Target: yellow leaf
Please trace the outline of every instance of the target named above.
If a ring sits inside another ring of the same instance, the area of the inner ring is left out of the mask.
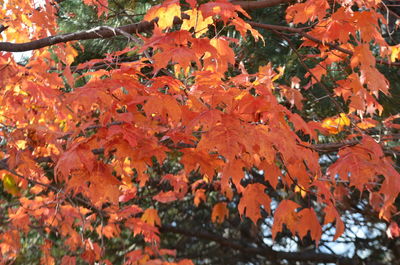
[[[305,197],[307,193],[306,191],[301,185],[297,184],[294,191],[300,193],[301,197],[303,198]]]
[[[327,129],[329,133],[333,134],[337,134],[343,130],[345,126],[349,126],[350,124],[350,120],[345,113],[340,113],[339,117],[335,117],[327,118],[322,122],[322,127]]]
[[[181,18],[181,8],[179,2],[180,1],[172,0],[168,0],[170,1],[165,1],[162,5],[158,5],[151,8],[147,13],[144,18],[145,21],[151,21],[156,18],[158,18],[157,25],[158,23],[159,28],[164,29],[172,27],[175,16],[179,18]]]
[[[10,174],[4,174],[3,177],[3,184],[4,190],[14,196],[18,196],[20,191],[19,186],[18,188],[16,181],[15,183],[14,177]]]
[[[390,47],[392,48],[391,58],[391,62],[395,62],[399,55],[400,51],[400,47],[399,45],[397,46]]]
[[[340,117],[339,120],[340,118],[339,122],[343,122],[344,126],[349,126],[350,124],[350,120],[345,113],[340,113]]]
[[[271,80],[274,81],[280,78],[284,73],[285,67],[282,67],[280,66],[276,69],[278,70],[278,74],[277,74],[274,76],[273,76]]]
[[[78,52],[69,44],[67,44],[66,47],[65,51],[66,53],[66,63],[69,65],[71,65],[73,62],[75,58],[78,54]]]
[[[212,17],[208,17],[204,19],[200,10],[194,9],[193,10],[189,10],[185,12],[186,14],[190,16],[189,20],[185,19],[182,24],[181,29],[184,30],[189,30],[192,28],[194,28],[196,38],[200,37],[200,36],[208,31],[208,25],[212,24],[214,22],[213,21]]]
[[[27,146],[27,141],[25,140],[17,140],[15,144],[16,144],[16,146],[20,149],[25,149]]]

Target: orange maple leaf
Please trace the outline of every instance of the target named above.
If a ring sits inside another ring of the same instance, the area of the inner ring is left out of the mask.
[[[145,210],[141,218],[145,223],[152,225],[156,225],[160,226],[161,225],[161,221],[157,210],[153,208],[149,208]]]
[[[220,202],[216,204],[215,204],[213,208],[211,218],[212,222],[222,223],[225,219],[225,218],[229,216],[229,211],[227,207],[227,203],[225,202]]]
[[[263,191],[267,188],[264,185],[257,183],[247,185],[243,191],[241,200],[238,205],[238,210],[241,215],[245,215],[248,217],[256,224],[261,217],[261,205],[265,211],[270,212],[270,208],[271,198]]]

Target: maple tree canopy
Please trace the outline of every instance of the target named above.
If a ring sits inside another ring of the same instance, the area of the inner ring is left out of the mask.
[[[61,34],[58,25],[61,5],[69,1],[0,0],[0,133],[1,137],[0,168],[1,189],[0,202],[0,265],[18,262],[29,237],[36,233],[41,264],[94,264],[193,264],[192,260],[162,246],[165,233],[178,233],[191,237],[199,237],[248,254],[278,261],[309,261],[342,264],[357,264],[352,258],[316,251],[295,255],[291,251],[243,244],[210,234],[182,229],[173,217],[181,212],[165,212],[181,202],[192,208],[185,213],[188,220],[196,209],[207,209],[209,222],[217,228],[236,216],[270,237],[272,243],[283,236],[311,240],[316,247],[324,241],[338,240],[349,227],[343,221],[351,196],[357,197],[394,240],[399,236],[397,199],[400,191],[400,175],[396,169],[399,109],[388,113],[380,98],[390,98],[392,83],[380,66],[395,70],[399,65],[400,45],[389,44],[385,36],[391,29],[384,12],[385,3],[379,0],[310,0],[298,2],[285,0],[227,1],[167,0],[148,9],[140,22],[116,27],[102,26]],[[272,45],[261,32],[271,32],[279,37],[283,46],[289,47],[304,72],[287,71],[288,66],[266,62],[250,72],[251,58],[244,58],[242,48],[249,42],[266,47]],[[78,55],[86,53],[82,40],[117,38],[125,39],[128,44],[122,49],[101,55],[101,59],[78,61]],[[249,14],[251,10],[275,7],[283,4],[286,20],[273,25],[253,20]],[[117,1],[83,0],[83,4],[96,11],[99,20],[111,19],[112,7]],[[138,243],[120,252],[118,262],[109,254],[108,245],[126,234]],[[313,110],[309,94],[316,90],[329,101],[329,115]],[[25,62],[16,61],[14,52],[32,51]],[[134,54],[135,60],[122,60]],[[75,15],[71,13],[68,19],[73,22]],[[294,36],[298,44],[291,43]]]

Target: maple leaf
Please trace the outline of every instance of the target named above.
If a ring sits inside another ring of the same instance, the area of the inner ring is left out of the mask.
[[[18,252],[21,247],[19,231],[15,230],[8,230],[0,234],[0,241],[1,239],[0,247],[0,251],[3,256],[3,257],[7,257],[10,259],[12,259],[16,257]]]
[[[149,208],[145,210],[141,218],[144,222],[153,226],[157,225],[159,226],[161,225],[161,221],[159,216],[157,210],[153,208]]]
[[[348,21],[353,15],[351,11],[344,7],[340,7],[336,12],[332,14],[332,16],[319,21],[318,27],[313,28],[310,32],[311,35],[317,37],[323,41],[333,41],[337,40],[341,43],[346,43],[349,39],[351,35],[355,35],[357,29],[354,24],[352,20]],[[310,43],[311,46],[315,44]]]
[[[241,215],[245,215],[248,217],[256,224],[261,217],[261,211],[260,207],[262,206],[265,211],[270,212],[270,207],[271,199],[264,191],[266,187],[264,185],[256,183],[257,184],[251,184],[247,185],[243,191],[241,199],[238,206],[238,210]]]
[[[250,18],[249,14],[240,6],[239,5],[235,5],[231,3],[226,0],[218,0],[214,2],[209,2],[201,5],[199,8],[205,18],[212,16],[219,16],[221,20],[225,23],[227,23],[231,18],[235,18],[238,17],[238,12],[239,12],[248,18]]]
[[[119,198],[119,202],[126,202],[136,197],[137,189],[134,187],[130,187],[130,185],[125,186],[121,185],[121,192],[123,193]]]
[[[378,175],[383,175],[385,178],[381,186],[380,192],[385,198],[383,206],[380,210],[379,216],[387,218],[390,204],[398,195],[400,191],[400,175],[393,167],[384,156],[381,146],[372,138],[365,135],[360,144],[352,147],[348,147],[340,150],[338,154],[340,158],[328,168],[328,174],[333,175],[337,174],[340,178],[349,179],[351,185],[360,190],[364,190],[368,182],[374,182]]]
[[[162,203],[168,203],[174,201],[178,199],[176,196],[175,192],[171,191],[166,191],[168,192],[161,192],[153,197],[153,199]]]
[[[384,44],[385,42],[379,32],[379,28],[377,22],[379,20],[381,20],[384,24],[386,20],[385,17],[378,13],[369,11],[365,11],[361,12],[357,12],[354,14],[354,18],[355,24],[359,31],[361,35],[361,38],[367,43],[371,42],[372,41],[379,43]]]
[[[376,60],[369,48],[369,45],[365,44],[360,44],[354,48],[354,52],[351,61],[351,66],[354,68],[359,65],[364,68],[373,67],[375,66],[376,62]]]
[[[245,38],[248,31],[250,32],[250,33],[254,38],[257,42],[260,38],[262,40],[265,45],[265,42],[263,37],[258,31],[251,27],[251,25],[245,22],[245,21],[238,17],[235,17],[237,18],[231,20],[230,25],[233,25],[237,31],[239,31],[242,37]]]
[[[126,226],[132,230],[135,236],[139,234],[141,234],[144,236],[144,240],[147,242],[159,242],[158,229],[154,226],[146,223],[140,219],[138,218],[129,218],[125,223]]]
[[[128,205],[130,206],[122,207],[119,211],[118,216],[123,219],[125,219],[131,216],[134,216],[138,214],[143,212],[143,211],[139,206],[135,205]]]
[[[366,119],[362,119],[364,120],[360,122],[355,125],[361,129],[367,130],[365,129],[367,129],[376,127],[378,124],[378,122],[370,118],[364,118]]]
[[[181,9],[178,0],[168,0],[163,2],[163,4],[157,6],[153,6],[146,14],[144,17],[145,22],[146,21],[151,21],[156,18],[158,18],[157,25],[162,29],[164,29],[172,27],[173,23],[175,17],[181,18]]]
[[[176,122],[180,121],[181,117],[181,108],[178,103],[173,97],[166,95],[160,95],[159,97],[155,96],[151,97],[146,103],[144,106],[144,111],[145,109],[146,114],[152,117],[161,116],[162,119],[166,121],[170,119],[175,122]]]
[[[378,9],[380,1],[337,2],[333,7],[327,0],[309,0],[291,5],[286,9],[286,21],[295,24],[307,24],[307,29],[251,23],[242,1],[219,0],[215,1],[168,0],[150,8],[143,21],[133,25],[121,25],[130,34],[137,34],[144,41],[115,52],[95,55],[99,58],[78,64],[89,50],[71,39],[103,37],[101,28],[56,36],[58,30],[64,30],[57,17],[65,5],[39,4],[28,1],[4,1],[0,14],[2,18],[0,49],[32,47],[42,43],[41,37],[59,44],[33,51],[25,65],[16,62],[13,55],[0,50],[0,93],[1,183],[7,196],[0,204],[8,219],[0,234],[0,264],[18,262],[27,238],[37,234],[42,264],[74,264],[80,259],[88,263],[112,263],[102,259],[110,245],[127,228],[145,241],[120,258],[131,264],[193,264],[190,260],[171,261],[177,254],[175,250],[160,249],[160,215],[170,220],[171,208],[162,203],[174,202],[173,214],[180,220],[182,212],[193,203],[197,207],[190,210],[205,211],[201,203],[220,201],[213,206],[210,214],[212,222],[221,223],[234,214],[230,209],[236,205],[240,217],[247,216],[255,225],[273,206],[274,220],[271,233],[274,239],[285,227],[300,239],[308,235],[317,245],[322,236],[320,218],[324,225],[335,223],[334,241],[344,232],[345,226],[340,214],[352,214],[347,202],[356,188],[362,196],[363,209],[368,206],[389,224],[386,232],[389,237],[399,237],[399,228],[395,221],[398,211],[396,204],[400,191],[400,175],[392,158],[397,150],[394,133],[399,127],[396,113],[380,122],[384,109],[380,97],[389,95],[388,70],[376,66],[383,63],[390,69],[400,53],[398,46],[388,46],[381,33],[391,29]],[[255,74],[244,66],[260,61],[245,56],[255,53],[250,49],[244,49],[248,32],[257,40],[264,37],[250,25],[293,32],[304,39],[298,50],[305,64],[314,61],[304,77],[295,77],[291,60],[290,71],[284,72],[284,67],[273,68],[271,63],[259,67]],[[316,122],[320,101],[306,102],[326,76],[331,78],[334,71],[336,77],[329,84],[347,112]],[[109,7],[107,0],[83,0],[84,4],[92,6],[100,19],[113,19],[113,15],[106,17]],[[62,241],[74,256],[59,256],[48,238],[49,234]],[[317,133],[346,135],[345,130],[352,133],[346,142],[333,142],[338,138]],[[328,162],[320,152],[337,153],[337,161]],[[375,126],[382,133],[378,142],[370,136]],[[185,227],[193,224],[184,222],[176,230],[186,234]],[[300,79],[311,78],[300,90]],[[79,14],[66,14],[73,23]],[[325,176],[319,165],[323,163],[327,170]],[[277,195],[271,203],[270,192]],[[133,56],[133,62],[123,62]],[[281,103],[289,102],[290,108]]]
[[[109,238],[118,237],[120,233],[120,229],[119,229],[118,225],[111,223],[110,223],[105,226],[98,226],[96,229],[96,230],[99,235],[103,235],[107,238]]]
[[[88,171],[92,171],[93,167],[93,160],[94,156],[90,149],[88,145],[78,143],[74,146],[67,152],[64,153],[60,158],[55,168],[55,172],[59,173],[63,178],[67,178],[72,170],[84,166]]]
[[[122,126],[118,125],[108,127],[108,136],[106,136],[110,139],[121,134],[123,139],[127,141],[131,147],[136,147],[138,144],[138,140],[140,137],[141,132],[137,130],[134,126],[131,126],[127,124],[123,124]]]
[[[104,14],[108,13],[109,10],[108,5],[108,0],[83,0],[83,2],[87,5],[92,5],[96,6],[97,10],[97,14],[99,18],[104,12]]]
[[[314,209],[306,208],[298,212],[294,211],[301,206],[289,200],[282,200],[275,211],[274,216],[274,223],[272,227],[272,237],[275,238],[278,232],[282,231],[282,225],[285,224],[288,229],[294,234],[298,234],[300,238],[302,238],[307,235],[307,232],[310,231],[311,238],[315,240],[317,245],[322,235],[322,229]]]
[[[75,265],[76,263],[76,257],[68,256],[64,256],[61,260],[61,265]]]
[[[143,261],[147,260],[148,258],[144,255],[142,250],[140,249],[136,250],[134,250],[129,252],[125,255],[127,259],[127,262],[133,263],[134,265],[134,262]]]
[[[235,155],[239,154],[245,149],[246,145],[246,129],[239,121],[228,115],[225,115],[222,122],[217,124],[203,136],[197,147],[199,149],[208,150],[212,151],[215,150],[229,161],[232,161]],[[252,149],[249,146],[248,149]]]
[[[204,150],[191,148],[184,149],[184,154],[182,157],[181,161],[185,166],[185,171],[190,172],[199,169],[208,176],[208,179],[212,179],[214,175],[216,170],[224,163],[214,155],[210,154]]]
[[[340,132],[344,129],[345,126],[349,126],[350,125],[350,121],[346,114],[342,113],[338,115],[340,116],[339,117],[329,118],[324,119],[324,120],[322,123],[322,127],[327,129],[329,133],[334,134],[336,134]]]
[[[201,65],[199,59],[207,50],[202,49],[197,45],[190,47],[190,43],[194,40],[188,31],[184,30],[176,31],[168,33],[161,33],[159,28],[155,28],[155,34],[150,38],[145,40],[145,44],[142,48],[143,51],[148,47],[152,47],[156,49],[161,49],[163,53],[156,53],[153,57],[155,70],[166,67],[170,61],[177,64],[185,70],[194,62],[199,66]]]
[[[324,0],[310,0],[303,3],[297,3],[293,5],[288,8],[286,14],[286,18],[288,22],[292,22],[296,24],[302,23],[303,24],[309,21],[312,21],[316,19],[322,20],[326,16],[326,11],[329,7],[328,1]]]
[[[91,173],[89,181],[90,182],[87,194],[92,201],[97,205],[106,202],[110,202],[116,204],[118,203],[118,199],[120,195],[119,186],[120,182],[111,174],[110,168],[101,163],[97,163],[95,166],[94,171]]]
[[[232,179],[232,181],[238,191],[238,192],[242,192],[243,188],[243,187],[240,182],[244,176],[244,172],[243,169],[246,165],[240,160],[236,160],[236,159],[232,161],[231,161],[225,165],[222,173],[221,182],[221,186],[222,184],[221,190],[224,192],[228,192],[230,189],[229,184],[229,180]]]
[[[391,57],[391,62],[395,62],[396,60],[397,59],[398,59],[400,52],[400,45],[394,45],[396,46],[392,46],[391,49],[391,54],[390,59]]]
[[[302,210],[298,213],[299,223],[296,225],[298,225],[297,232],[300,238],[302,238],[307,235],[307,232],[310,231],[310,236],[314,241],[315,239],[317,246],[322,234],[322,229],[314,209],[310,208],[307,208]]]
[[[182,199],[186,194],[188,190],[188,186],[187,184],[188,180],[186,176],[184,175],[177,175],[167,174],[162,178],[161,182],[169,182],[169,184],[173,187],[175,195],[177,198]]]
[[[194,204],[198,207],[202,200],[204,202],[206,201],[206,197],[205,190],[203,189],[198,189],[195,191],[194,200]]]
[[[278,232],[282,231],[282,227],[284,223],[292,233],[296,230],[296,226],[298,219],[296,212],[294,212],[294,211],[301,206],[292,201],[288,200],[282,200],[279,204],[277,208],[274,213],[274,222],[271,230],[272,234],[272,237],[275,238]]]
[[[7,174],[7,173],[2,175],[3,186],[5,191],[6,191],[14,196],[19,196],[20,194],[20,189],[17,184],[14,178],[11,174]]]
[[[9,213],[8,214],[10,219],[17,228],[20,229],[25,232],[29,232],[29,227],[31,224],[31,220],[30,222],[29,215],[21,208],[16,211],[9,211]]]
[[[217,66],[217,71],[222,72],[222,73],[226,71],[228,67],[228,64],[233,64],[235,63],[233,50],[229,47],[229,43],[227,39],[221,37],[219,38],[213,38],[210,42],[211,45],[216,48],[218,56],[218,60],[219,64]]]
[[[202,14],[200,10],[194,9],[191,10],[189,10],[185,11],[185,14],[189,15],[191,19],[185,19],[182,24],[181,26],[181,30],[189,30],[192,28],[194,29],[194,33],[196,38],[197,38],[204,34],[208,31],[208,26],[214,23],[212,17],[208,17],[204,19]]]
[[[281,94],[288,99],[292,106],[296,106],[297,108],[301,110],[303,107],[303,102],[302,104],[303,97],[300,91],[294,87],[281,86],[282,90],[281,89]]]
[[[225,202],[220,202],[216,204],[215,204],[212,211],[211,218],[212,222],[222,224],[225,219],[225,218],[229,216],[229,211],[227,207],[227,203]]]
[[[329,205],[324,209],[326,216],[325,214],[325,219],[324,224],[327,224],[333,222],[335,219],[336,221],[336,231],[334,236],[334,240],[336,240],[344,231],[345,227],[343,222],[340,217],[338,212],[334,206],[333,205]]]
[[[81,258],[85,261],[89,263],[93,263],[101,258],[101,250],[100,246],[96,243],[91,242],[91,240],[87,240],[85,243],[85,251],[82,253]]]

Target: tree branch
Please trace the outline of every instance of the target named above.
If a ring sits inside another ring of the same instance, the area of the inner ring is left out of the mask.
[[[120,35],[139,33],[152,30],[157,19],[150,22],[146,21],[143,21],[139,23],[131,24],[115,28],[100,26],[89,30],[46,37],[38,40],[24,43],[20,43],[0,42],[0,51],[13,52],[23,52],[38,49],[56,44],[79,40],[85,40],[103,38],[101,39],[109,38]],[[339,45],[331,43],[326,43],[304,32],[303,29],[277,25],[265,24],[249,21],[248,22],[251,26],[269,30],[286,31],[297,33],[310,40],[316,43],[328,46],[333,49],[340,51],[348,55],[352,56],[353,52],[349,50],[339,47]],[[377,58],[376,63],[396,66],[400,66],[400,63],[393,63]],[[175,16],[174,24],[178,24],[182,23],[182,20]],[[185,18],[188,16],[183,14],[182,17]],[[275,1],[284,1],[282,0],[272,0]]]
[[[154,25],[154,22],[142,21],[142,22],[133,24],[129,24],[124,26],[118,27],[113,30],[109,27],[104,27],[100,26],[89,30],[81,31],[77,32],[51,36],[37,40],[25,43],[20,43],[0,42],[0,51],[13,52],[21,52],[33,50],[38,49],[60,43],[64,43],[72,41],[93,39],[102,38],[102,39],[109,38],[120,35],[122,35],[121,32],[125,32],[131,34],[144,32],[153,29]],[[177,23],[181,22],[181,19],[176,19]]]
[[[154,25],[154,22],[143,21],[135,24],[131,24],[115,28],[115,30],[110,30],[110,28],[101,26],[88,30],[52,36],[29,42],[23,43],[0,42],[0,51],[13,52],[23,52],[38,49],[60,43],[65,43],[70,41],[103,38],[110,38],[118,35],[122,35],[121,32],[125,32],[131,34],[144,32],[152,29]],[[265,0],[261,1],[234,1],[231,3],[242,6],[245,9],[255,9],[275,6],[283,3],[287,3],[293,0]],[[7,26],[0,25],[0,33],[9,27]],[[174,23],[177,24],[181,23],[181,19],[175,18]]]
[[[352,259],[339,256],[331,254],[322,253],[318,253],[314,251],[297,252],[293,252],[275,251],[271,248],[267,247],[263,248],[259,247],[251,247],[245,246],[237,242],[238,240],[227,239],[221,236],[201,231],[186,230],[181,228],[170,226],[163,226],[158,230],[162,233],[171,233],[180,234],[189,237],[193,237],[210,241],[216,242],[222,246],[237,250],[244,253],[262,256],[269,260],[305,261],[311,262],[324,263],[334,263],[340,265],[354,265],[361,264],[356,261]]]

